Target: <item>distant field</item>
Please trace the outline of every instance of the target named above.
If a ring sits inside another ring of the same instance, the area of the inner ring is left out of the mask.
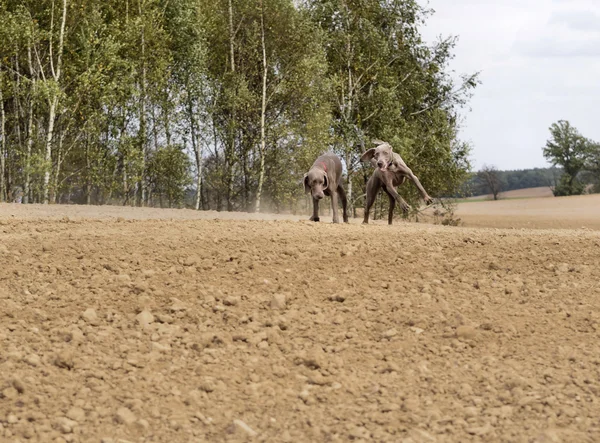
[[[537,190],[541,194],[542,187],[523,190],[519,198],[519,191],[513,191],[514,198],[495,201],[476,201],[459,203],[456,214],[463,221],[465,226],[480,227],[552,229],[559,228],[577,229],[581,228],[600,229],[600,194],[579,196],[548,198],[541,196],[537,198],[525,198]]]
[[[540,198],[553,197],[552,191],[550,187],[544,186],[546,187],[538,187],[521,189],[504,192],[499,194],[499,199],[531,198]],[[480,195],[467,198],[465,201],[477,201],[492,200],[493,198],[492,194],[485,195]]]

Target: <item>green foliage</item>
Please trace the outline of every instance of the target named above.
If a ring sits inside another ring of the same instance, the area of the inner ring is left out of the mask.
[[[428,47],[418,33],[430,12],[412,0],[350,0],[344,3],[332,0],[192,0],[166,1],[68,0],[66,14],[66,30],[60,76],[56,75],[62,3],[6,0],[0,3],[0,68],[6,123],[5,175],[7,187],[29,189],[30,202],[42,200],[45,172],[50,171],[50,196],[54,202],[149,204],[180,204],[194,174],[201,207],[247,211],[255,202],[261,158],[265,161],[264,206],[277,211],[292,210],[304,197],[299,181],[319,153],[333,149],[342,156],[356,196],[364,193],[364,179],[371,171],[357,159],[373,137],[387,140],[406,158],[431,194],[452,194],[468,175],[470,146],[457,140],[457,115],[478,82],[474,75],[455,82],[447,70],[456,39],[449,38]],[[261,18],[264,22],[266,65],[265,152],[260,151],[263,67]],[[417,193],[406,186],[407,198],[415,202]],[[47,144],[50,122],[54,123],[52,138]],[[45,159],[47,146],[51,148],[49,162]]]
[[[579,195],[584,193],[585,188],[584,184],[577,180],[573,180],[569,174],[563,173],[559,181],[553,189],[554,196],[562,196]]]
[[[150,186],[153,195],[159,199],[166,198],[170,208],[174,205],[180,205],[183,201],[186,189],[191,183],[190,168],[191,166],[189,157],[182,150],[180,146],[168,146],[152,153],[148,163],[148,171]]]
[[[513,190],[537,187],[555,187],[563,173],[561,168],[551,167],[553,168],[538,168],[519,170],[502,170],[496,171],[502,184],[502,191],[509,191]],[[483,181],[480,173],[475,173],[465,182],[462,195],[468,196],[473,195],[481,195],[491,193],[488,184]]]
[[[583,176],[584,181],[593,185],[592,188],[592,192],[596,193],[600,193],[600,143],[589,141],[589,154],[586,163],[585,168],[586,170]]]
[[[467,102],[478,81],[476,75],[464,76],[457,85],[446,71],[456,40],[452,38],[440,40],[431,48],[422,41],[419,28],[431,13],[412,0],[383,2],[376,0],[338,2],[333,0],[306,0],[305,3],[313,20],[324,31],[329,72],[335,96],[331,103],[335,149],[344,157],[352,182],[363,193],[367,171],[359,162],[360,153],[371,147],[369,139],[376,138],[390,142],[421,179],[426,189],[434,195],[454,192],[467,177],[469,146],[457,140],[457,113]],[[409,193],[408,198],[413,204],[419,198],[416,190],[407,186],[402,192]],[[359,177],[353,177],[354,171],[362,171]]]
[[[543,151],[544,157],[550,161],[554,166],[559,166],[563,168],[564,173],[559,182],[554,189],[554,195],[559,196],[578,195],[584,192],[585,187],[578,180],[578,175],[585,165],[591,151],[590,141],[584,137],[567,121],[562,120],[552,124],[550,128],[551,138],[547,141]]]

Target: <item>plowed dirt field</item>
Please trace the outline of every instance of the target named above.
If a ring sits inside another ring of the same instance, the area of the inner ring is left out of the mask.
[[[215,214],[123,208],[21,207],[0,204],[0,442],[329,442],[333,441],[428,442],[600,442],[600,233],[588,230],[543,230],[448,227],[397,222],[394,226],[318,223],[296,220],[213,220]]]

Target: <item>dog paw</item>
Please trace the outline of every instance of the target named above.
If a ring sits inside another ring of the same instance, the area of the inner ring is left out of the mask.
[[[425,202],[428,206],[429,205],[433,204],[434,201],[433,200],[430,196],[428,196],[425,198]]]

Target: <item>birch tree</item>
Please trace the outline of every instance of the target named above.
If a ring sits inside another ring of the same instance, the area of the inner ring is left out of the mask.
[[[67,15],[67,0],[62,0],[62,6],[59,36],[56,58],[56,63],[54,62],[53,47],[54,4],[52,0],[49,48],[49,58],[51,78],[47,79],[40,61],[39,69],[43,76],[44,80],[47,84],[48,120],[45,149],[45,168],[43,186],[43,203],[48,205],[49,199],[49,189],[52,164],[52,153],[54,130],[57,109],[59,105],[60,96],[61,92],[60,87],[61,74],[63,55],[65,30]]]

